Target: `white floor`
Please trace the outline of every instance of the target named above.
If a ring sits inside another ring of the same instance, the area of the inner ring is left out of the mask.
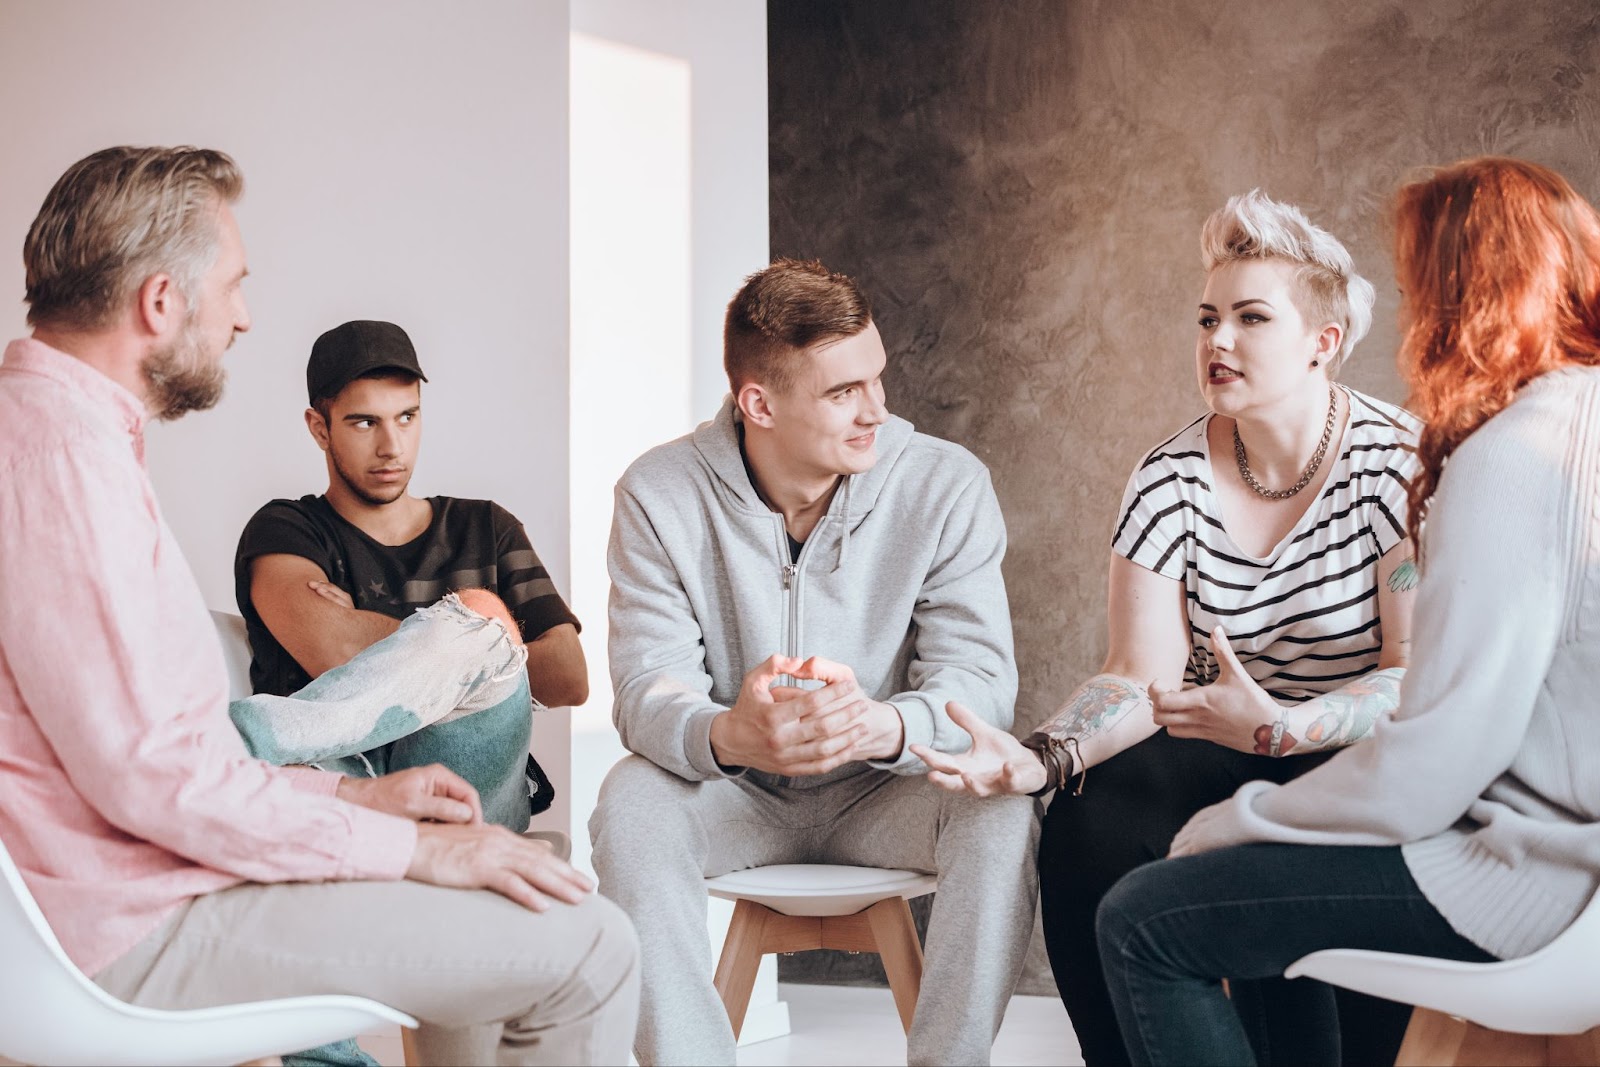
[[[888,989],[782,984],[779,995],[790,1005],[792,1034],[738,1049],[738,1067],[786,1067],[790,1065],[903,1065],[906,1061],[905,1039]],[[1052,997],[1016,996],[1011,1002],[991,1056],[994,1065],[1074,1065],[1083,1063],[1061,1001]],[[402,1067],[399,1035],[364,1036],[360,1043],[386,1067]]]
[[[739,1049],[739,1067],[836,1064],[903,1065],[906,1061],[906,1042],[888,989],[780,984],[780,996],[790,1004],[792,1034]],[[1062,1003],[1055,997],[1019,996],[1013,997],[992,1052],[994,1065],[1058,1065],[1083,1063]]]

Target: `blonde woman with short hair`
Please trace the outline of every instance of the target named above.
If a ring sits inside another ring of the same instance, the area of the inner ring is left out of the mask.
[[[976,739],[964,756],[918,751],[942,786],[978,794],[1056,792],[1045,821],[1039,861],[1045,935],[1059,989],[1089,1065],[1127,1062],[1100,966],[1093,921],[1101,897],[1125,872],[1165,855],[1175,833],[1195,811],[1231,795],[1243,780],[1288,781],[1372,734],[1375,722],[1394,708],[1406,660],[1414,566],[1406,528],[1408,486],[1416,468],[1416,421],[1403,410],[1336,383],[1337,372],[1370,326],[1374,293],[1341,243],[1294,207],[1253,192],[1232,198],[1206,221],[1200,238],[1206,281],[1197,308],[1196,372],[1208,412],[1145,454],[1130,477],[1111,542],[1108,658],[1025,743],[952,707],[951,716]],[[1398,1014],[1389,1026],[1364,1025],[1397,1041],[1405,1020]],[[1241,984],[1234,995],[1247,1004],[1257,991]]]

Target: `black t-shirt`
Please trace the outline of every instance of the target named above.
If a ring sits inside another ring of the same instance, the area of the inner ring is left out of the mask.
[[[252,517],[241,535],[235,562],[236,598],[247,627],[252,652],[251,679],[254,692],[289,696],[312,679],[276,640],[255,611],[250,595],[251,563],[258,557],[274,554],[298,555],[320,566],[330,581],[350,594],[357,608],[401,619],[453,591],[473,587],[492,589],[505,603],[523,631],[524,640],[532,641],[556,624],[579,623],[557,591],[516,517],[492,501],[431,497],[432,519],[425,533],[403,545],[386,547],[341,517],[323,496],[306,496],[296,500],[277,499],[265,505]]]

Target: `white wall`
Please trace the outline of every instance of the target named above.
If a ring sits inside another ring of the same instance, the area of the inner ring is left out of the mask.
[[[768,263],[765,3],[758,0],[572,0],[572,241],[573,330],[572,411],[573,587],[576,609],[594,625],[604,618],[609,587],[604,558],[612,505],[612,486],[630,461],[651,446],[678,436],[713,414],[727,388],[721,365],[721,325],[725,306],[744,276]],[[586,820],[606,771],[625,753],[605,717],[613,700],[604,658],[591,660],[591,705],[573,724],[574,863],[589,865]],[[787,1006],[778,1000],[774,956],[761,966],[741,1037],[741,1045],[788,1033]],[[732,905],[711,900],[710,933],[714,951],[723,943]]]
[[[746,275],[768,263],[766,76],[766,20],[763,0],[573,0],[572,102],[573,366],[572,379],[573,592],[579,616],[601,626],[609,592],[604,559],[614,483],[631,460],[650,447],[685,433],[714,413],[727,389],[721,365],[721,323],[726,304]],[[587,863],[585,822],[605,772],[623,752],[609,721],[612,695],[604,657],[591,655],[591,705],[573,723],[575,862]]]
[[[232,153],[247,177],[238,213],[252,271],[245,288],[256,326],[228,353],[229,391],[217,409],[149,430],[149,462],[165,512],[212,607],[233,610],[232,560],[238,532],[256,508],[270,498],[323,491],[326,468],[303,426],[305,359],[318,333],[349,318],[390,318],[410,332],[431,383],[425,387],[425,437],[415,491],[497,499],[521,518],[560,588],[568,589],[568,10],[565,2],[512,0],[298,0],[115,2],[0,0],[0,312],[6,338],[24,334],[20,248],[27,228],[54,179],[76,159],[107,145],[193,143]],[[539,722],[535,745],[549,771],[566,777],[565,723]],[[603,621],[584,640],[591,657],[604,657]]]
[[[572,0],[572,27],[576,33],[682,61],[689,72],[690,226],[691,416],[695,424],[713,415],[728,388],[721,364],[721,328],[726,305],[745,276],[767,264],[769,239],[766,2],[755,0]],[[639,173],[635,180],[648,182],[649,174]]]
[[[390,318],[409,330],[432,382],[425,389],[425,439],[415,490],[497,498],[521,518],[560,587],[572,593],[597,683],[590,704],[574,715],[583,753],[557,810],[540,823],[572,830],[586,853],[585,821],[601,776],[617,754],[606,681],[604,551],[612,482],[631,456],[711,415],[725,390],[720,364],[721,313],[743,276],[768,262],[765,2],[757,0],[269,0],[122,2],[111,0],[0,0],[0,293],[0,324],[7,338],[23,334],[21,238],[53,180],[74,160],[110,144],[201,144],[230,151],[246,171],[247,191],[238,211],[253,274],[245,285],[256,327],[229,352],[230,388],[218,409],[149,430],[149,460],[166,514],[213,608],[233,609],[232,555],[243,522],[268,498],[322,491],[326,471],[303,427],[305,357],[319,332],[348,318]],[[668,170],[656,174],[625,126],[590,127],[572,139],[615,161],[608,186],[569,192],[569,28],[613,58],[632,50],[671,90],[685,127],[651,149]],[[570,388],[569,337],[569,273],[583,263],[614,293],[600,317],[638,324],[628,304],[652,279],[629,265],[645,242],[614,225],[569,259],[569,206],[602,218],[609,196],[616,211],[677,249],[655,328],[629,349],[656,377],[616,364]],[[535,746],[547,768],[566,779],[566,712],[538,721]],[[623,419],[604,393],[608,386],[654,406],[650,421]]]
[[[564,4],[510,0],[459,0],[448,8],[414,0],[118,3],[7,0],[0,9],[0,235],[12,252],[0,257],[0,292],[21,294],[20,241],[51,183],[73,160],[106,145],[191,143],[225,149],[241,164],[248,185],[238,212],[252,271],[245,288],[256,326],[229,352],[229,391],[218,409],[149,431],[150,463],[167,514],[213,607],[232,607],[231,563],[238,532],[255,508],[272,496],[320,492],[327,483],[322,458],[303,427],[305,358],[318,333],[348,318],[392,318],[411,334],[431,383],[425,390],[425,439],[415,490],[497,498],[519,516],[562,586],[567,571],[567,18]],[[8,337],[23,333],[23,306],[16,300],[5,311]]]

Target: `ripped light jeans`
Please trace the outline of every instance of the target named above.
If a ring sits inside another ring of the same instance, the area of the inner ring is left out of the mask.
[[[485,820],[521,833],[527,829],[531,810],[526,768],[530,742],[532,701],[526,675],[526,651],[499,621],[474,613],[453,594],[409,616],[395,633],[366,649],[346,663],[328,671],[291,696],[256,695],[230,703],[230,715],[253,756],[277,765],[308,764],[354,777],[374,776],[440,762],[470,782],[481,796]]]

